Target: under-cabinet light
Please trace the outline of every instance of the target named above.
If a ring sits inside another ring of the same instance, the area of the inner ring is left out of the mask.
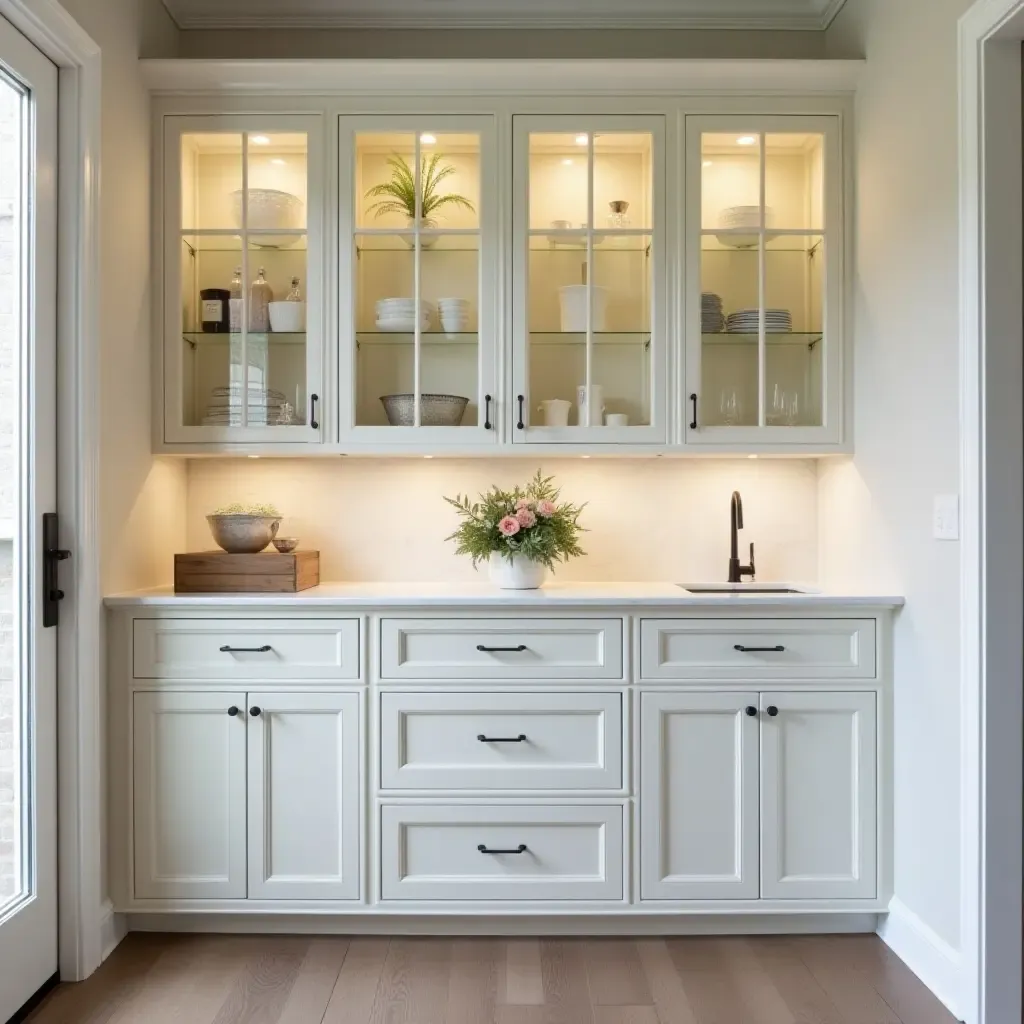
[[[423,458],[427,460],[433,459],[435,457],[432,455],[424,455]]]
[[[737,139],[737,144],[743,146],[750,146],[755,145],[757,141],[756,137],[747,135],[749,136],[742,136]]]
[[[253,455],[251,454],[247,456],[250,459],[258,459],[261,457],[258,455]]]
[[[433,134],[427,133],[423,133],[420,137],[421,144],[426,145],[431,145],[436,143],[436,138]]]
[[[269,145],[271,140],[267,135],[253,135],[249,137],[251,143],[257,145]]]
[[[271,164],[279,166],[283,166],[287,163],[283,158],[275,157],[270,160]]]
[[[704,160],[702,163],[702,167],[705,168],[711,167],[713,165],[713,161],[709,160]]]
[[[750,454],[752,455],[748,455],[748,459],[754,460],[758,460],[758,455],[754,454]]]
[[[580,134],[576,136],[575,141],[577,145],[586,146],[589,140],[587,134]]]
[[[561,161],[564,166],[569,166],[573,165],[574,161],[570,158],[566,158]]]

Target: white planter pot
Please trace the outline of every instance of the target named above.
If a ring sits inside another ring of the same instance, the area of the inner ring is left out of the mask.
[[[523,590],[538,589],[544,581],[547,571],[546,566],[530,559],[514,556],[511,561],[496,553],[492,553],[488,564],[490,581],[498,588],[512,590]]]
[[[438,240],[438,236],[421,236],[420,241],[421,249],[430,249],[434,247]],[[436,222],[430,218],[421,218],[419,224],[420,230],[436,228]],[[415,248],[415,237],[411,234],[403,234],[402,237],[410,249]],[[406,218],[407,225],[411,230],[415,225],[415,218],[411,217]]]

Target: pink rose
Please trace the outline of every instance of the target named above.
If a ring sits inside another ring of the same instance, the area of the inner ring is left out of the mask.
[[[537,517],[533,511],[528,508],[521,508],[516,514],[519,525],[525,528],[529,528],[535,526],[537,521]]]
[[[511,537],[518,533],[521,528],[520,523],[516,517],[510,516],[506,516],[499,522],[498,527],[500,533],[506,537]]]
[[[519,498],[515,504],[515,509],[518,511],[524,509],[532,508],[533,503],[530,499],[524,498]]]
[[[556,514],[557,508],[553,502],[545,500],[540,502],[537,506],[537,512],[540,516],[548,518]]]

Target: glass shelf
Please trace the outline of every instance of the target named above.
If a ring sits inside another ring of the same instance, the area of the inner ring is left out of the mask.
[[[357,343],[386,346],[391,345],[409,345],[414,343],[416,336],[411,332],[356,331]],[[440,331],[423,331],[420,335],[421,344],[432,345],[477,345],[480,336],[476,333],[451,333]]]
[[[757,346],[759,337],[758,332],[717,332],[701,334],[705,344],[714,345],[744,345]],[[766,345],[794,345],[807,344],[810,349],[824,338],[821,331],[806,333],[799,332],[771,333],[766,333]]]
[[[240,345],[242,336],[241,332],[183,332],[182,339],[193,347],[200,344],[226,344],[235,339]],[[272,344],[304,345],[306,340],[306,333],[262,332],[248,332],[245,337],[250,341],[256,340],[258,342],[266,341]]]
[[[651,331],[639,332],[592,332],[593,343],[597,345],[630,345],[645,346],[649,345],[651,338]],[[586,343],[587,337],[585,332],[532,331],[530,334],[531,342],[539,344],[565,344],[582,345]]]

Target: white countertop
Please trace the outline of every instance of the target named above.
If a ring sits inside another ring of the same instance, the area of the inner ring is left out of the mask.
[[[176,608],[236,607],[243,608],[274,607],[338,608],[343,607],[391,607],[510,608],[537,609],[573,606],[629,606],[686,608],[701,606],[718,610],[744,608],[790,608],[807,610],[859,606],[877,608],[902,607],[904,598],[864,593],[826,592],[806,587],[807,592],[795,594],[708,594],[690,593],[671,583],[546,583],[541,589],[532,591],[503,591],[487,583],[328,583],[294,594],[175,594],[170,586],[107,596],[104,603],[109,607],[153,607]],[[800,585],[779,583],[779,587]]]

